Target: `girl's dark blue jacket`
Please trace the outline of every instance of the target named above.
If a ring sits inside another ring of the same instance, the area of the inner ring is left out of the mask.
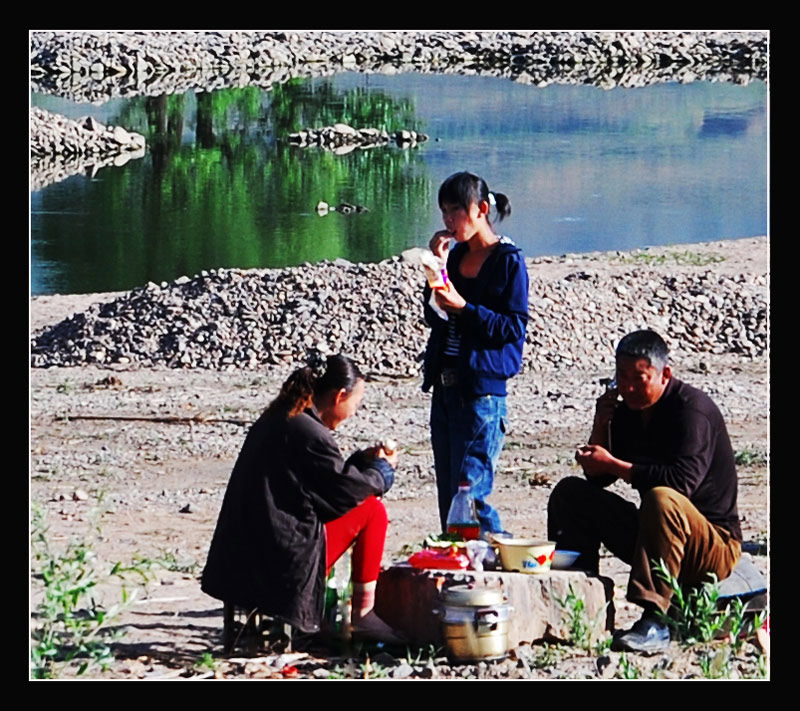
[[[456,316],[456,328],[461,338],[457,370],[459,388],[466,398],[489,394],[503,396],[507,394],[506,380],[520,372],[528,317],[528,275],[522,251],[507,238],[503,238],[483,265],[478,275],[473,293],[477,294],[476,302],[467,304],[461,313]],[[447,334],[448,322],[440,318],[429,304],[431,289],[426,285],[424,292],[424,315],[431,331],[424,358],[423,391],[427,392],[437,379],[440,371],[439,361]],[[463,280],[458,271],[460,261],[467,252],[468,243],[459,243],[451,249],[447,263],[448,274],[458,292],[464,294],[457,284]]]

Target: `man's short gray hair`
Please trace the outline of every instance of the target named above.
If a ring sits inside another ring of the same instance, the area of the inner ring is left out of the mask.
[[[651,365],[661,372],[668,361],[668,349],[664,340],[654,330],[646,329],[636,331],[628,334],[621,339],[616,348],[616,358],[627,357],[638,359],[643,358],[648,360]]]

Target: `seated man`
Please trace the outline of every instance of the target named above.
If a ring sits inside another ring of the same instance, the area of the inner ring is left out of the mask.
[[[707,395],[671,376],[666,343],[653,330],[631,332],[620,341],[616,351],[616,386],[598,399],[590,441],[575,454],[587,478],[567,477],[554,488],[548,504],[548,536],[561,548],[581,552],[575,566],[598,572],[600,542],[631,567],[626,599],[644,608],[643,616],[630,630],[616,635],[613,648],[649,652],[665,649],[670,643],[669,627],[663,623],[656,611],[666,612],[670,606],[671,586],[652,571],[652,562],[663,560],[671,574],[683,584],[696,585],[706,581],[713,571],[721,580],[731,573],[741,554],[741,533],[737,508],[737,477],[732,449],[722,414]],[[619,477],[642,495],[640,508],[603,488]]]

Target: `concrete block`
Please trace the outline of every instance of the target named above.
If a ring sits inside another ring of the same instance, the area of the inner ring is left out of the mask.
[[[582,571],[551,571],[547,574],[537,575],[499,571],[485,572],[417,569],[407,564],[399,564],[381,571],[376,592],[376,613],[394,628],[404,633],[412,643],[443,645],[444,641],[439,617],[434,612],[440,605],[440,591],[455,585],[471,584],[477,586],[485,585],[502,589],[513,608],[509,624],[508,638],[511,647],[524,642],[569,640],[569,623],[568,614],[556,599],[565,599],[571,586],[575,594],[583,598],[588,619],[598,621],[598,631],[614,629],[613,581],[608,577],[590,575]]]

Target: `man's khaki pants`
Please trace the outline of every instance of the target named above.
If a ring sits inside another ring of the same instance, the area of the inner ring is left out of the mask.
[[[656,487],[645,493],[639,509],[632,503],[584,479],[569,477],[561,481],[552,492],[548,505],[548,538],[557,542],[557,548],[579,551],[581,555],[574,566],[598,573],[599,545],[604,544],[610,552],[631,565],[627,599],[646,608],[656,607],[667,612],[672,592],[669,584],[652,571],[653,561],[663,560],[671,575],[687,586],[694,586],[709,580],[708,573],[715,573],[720,581],[730,574],[741,556],[741,545],[726,529],[710,523],[685,496],[668,487]]]

